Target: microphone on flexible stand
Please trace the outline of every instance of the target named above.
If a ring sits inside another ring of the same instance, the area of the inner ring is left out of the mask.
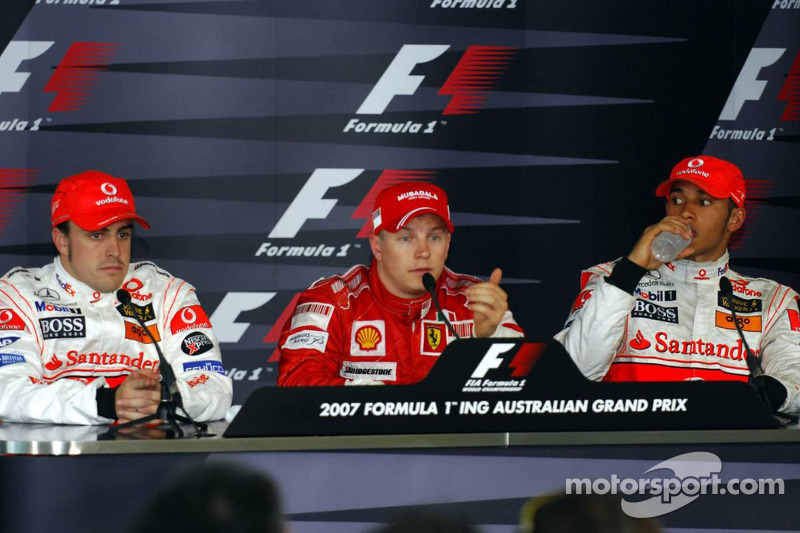
[[[719,284],[720,290],[727,301],[728,305],[722,305],[730,310],[735,327],[744,346],[746,354],[746,361],[750,373],[748,381],[771,412],[786,423],[793,424],[798,423],[798,417],[777,411],[783,401],[779,399],[778,392],[783,390],[783,386],[777,379],[764,374],[760,361],[751,350],[743,334],[741,326],[736,315],[732,284],[727,277],[721,276]],[[772,396],[776,397],[775,401],[770,400]]]
[[[436,280],[431,274],[426,272],[422,277],[422,282],[424,287],[430,294],[434,304],[442,321],[444,321],[450,332],[456,339],[460,339],[460,337],[456,332],[452,325],[447,318],[441,308],[436,293]]]
[[[131,308],[133,317],[153,343],[159,358],[159,372],[161,387],[161,399],[156,413],[142,418],[113,427],[117,430],[136,425],[143,424],[155,420],[162,420],[170,425],[179,438],[183,436],[183,430],[179,427],[178,422],[190,423],[195,429],[197,437],[203,436],[207,428],[206,424],[197,424],[183,407],[181,395],[177,386],[177,381],[173,369],[164,356],[157,341],[140,316],[133,307],[130,293],[123,289],[119,289],[115,294],[120,303]],[[177,409],[181,409],[185,416],[177,415]]]

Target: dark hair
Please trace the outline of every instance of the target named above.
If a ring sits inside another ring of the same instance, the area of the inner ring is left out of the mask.
[[[70,228],[69,221],[66,221],[56,225],[56,229],[60,231],[65,235],[69,235],[69,230]]]
[[[189,470],[184,470],[168,484],[153,493],[132,523],[131,533],[282,533],[284,526],[280,498],[277,487],[267,475],[258,471],[246,470],[241,466],[225,463],[199,465],[193,464]]]

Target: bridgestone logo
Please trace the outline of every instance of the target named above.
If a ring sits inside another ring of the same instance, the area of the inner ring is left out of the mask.
[[[392,376],[392,371],[388,369],[370,368],[356,368],[347,366],[345,368],[345,372],[351,375],[369,375],[388,376]]]

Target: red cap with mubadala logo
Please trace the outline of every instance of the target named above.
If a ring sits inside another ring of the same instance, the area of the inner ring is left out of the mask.
[[[734,164],[712,156],[700,155],[684,159],[673,168],[669,178],[660,184],[655,191],[655,195],[660,197],[668,195],[674,182],[679,181],[688,181],[696,185],[714,198],[729,198],[739,207],[744,207],[746,190],[742,171]]]
[[[383,230],[394,233],[400,230],[411,220],[417,216],[428,213],[435,214],[442,218],[449,232],[453,233],[454,229],[450,216],[450,212],[446,193],[439,187],[428,182],[410,181],[394,185],[380,191],[376,198],[372,216],[373,226],[373,233],[377,234]]]
[[[99,171],[90,170],[62,179],[53,196],[51,204],[51,221],[53,227],[70,220],[86,231],[97,231],[119,220],[134,220],[146,229],[150,228],[149,223],[135,212],[134,198],[125,180]]]

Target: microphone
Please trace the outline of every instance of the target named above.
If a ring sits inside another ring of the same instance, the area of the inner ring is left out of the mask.
[[[132,310],[133,317],[151,340],[155,348],[159,358],[159,372],[162,383],[166,385],[166,389],[169,393],[169,397],[165,398],[162,393],[162,402],[174,399],[177,406],[182,407],[182,403],[179,390],[178,389],[174,372],[171,366],[166,360],[162,352],[158,343],[139,315],[139,314]],[[115,294],[118,300],[124,305],[132,307],[131,296],[129,292],[123,289],[119,289]]]
[[[731,312],[734,324],[739,336],[742,341],[746,351],[746,361],[750,374],[749,382],[753,382],[754,378],[763,375],[763,370],[759,361],[751,350],[744,336],[736,314],[733,298],[733,291],[731,281],[723,275],[720,279],[719,286],[723,296],[727,298],[728,303],[727,307]]]
[[[728,302],[728,306],[722,305],[731,311],[735,326],[746,350],[746,360],[750,374],[748,381],[755,389],[758,395],[764,402],[773,415],[781,420],[786,424],[794,424],[798,423],[798,417],[777,411],[785,399],[786,394],[781,383],[773,377],[764,374],[759,360],[751,350],[745,339],[738,320],[736,316],[732,285],[728,277],[722,276],[719,284],[720,290]]]
[[[429,293],[438,312],[438,315],[448,328],[451,334],[457,339],[461,338],[457,333],[443,312],[436,295],[436,280],[431,274],[426,272],[422,277],[422,282],[424,287]]]

